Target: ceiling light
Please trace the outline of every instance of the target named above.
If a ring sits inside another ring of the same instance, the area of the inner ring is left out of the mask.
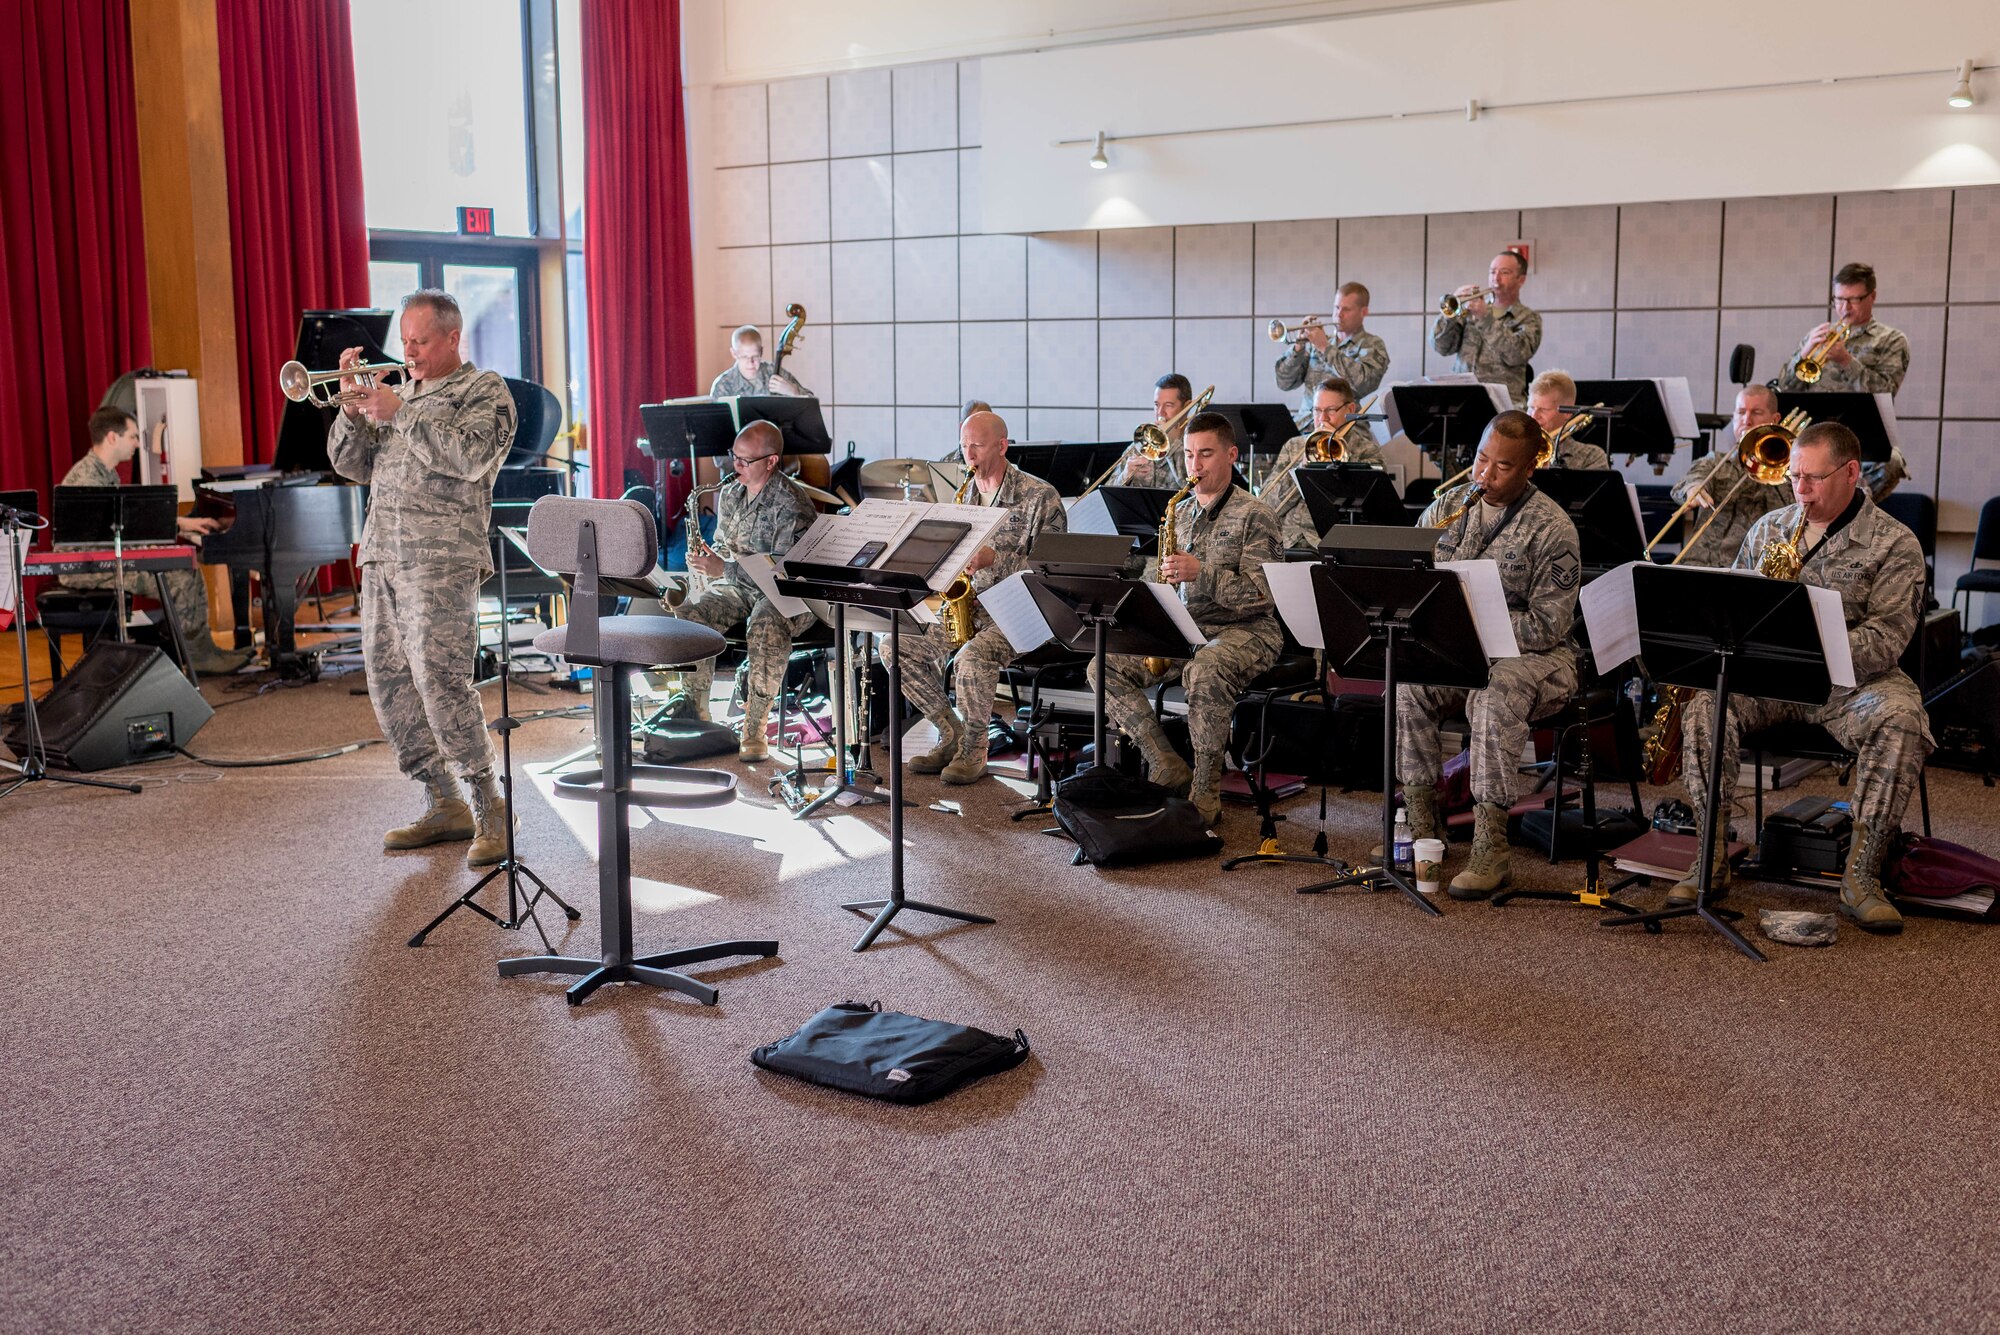
[[[1110,166],[1106,150],[1106,136],[1102,130],[1096,133],[1095,150],[1090,160],[1091,167],[1100,170],[1106,169]]]
[[[1954,108],[1971,108],[1975,103],[1975,99],[1971,86],[1971,78],[1974,68],[1974,62],[1970,60],[1961,61],[1958,73],[1958,80],[1948,97],[1949,105]]]

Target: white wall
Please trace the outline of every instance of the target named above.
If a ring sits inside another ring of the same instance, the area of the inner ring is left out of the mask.
[[[1929,0],[1888,15],[1874,0],[1823,0],[1801,25],[1794,5],[1685,0],[1671,6],[1610,5],[1601,0],[1516,0],[1169,39],[990,57],[982,61],[985,225],[991,231],[1035,231],[1908,188],[2000,182],[2000,73],[1977,76],[1984,103],[1968,111],[1946,107],[1951,74],[1853,82],[1863,76],[2000,60],[2000,29],[1991,0]],[[1053,140],[1392,113],[1412,118],[1113,143],[1111,171],[1088,170],[1089,147],[1052,147]],[[1773,91],[1719,91],[1777,80],[1838,80]],[[1505,104],[1573,98],[1573,105],[1508,110]],[[1462,109],[1474,97],[1490,108],[1469,124]],[[1590,98],[1713,90],[1612,102]]]

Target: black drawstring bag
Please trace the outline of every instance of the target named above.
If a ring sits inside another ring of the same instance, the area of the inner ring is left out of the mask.
[[[850,1001],[823,1009],[794,1034],[753,1051],[750,1058],[757,1066],[820,1085],[898,1103],[915,1104],[930,1101],[983,1077],[1021,1064],[1031,1052],[1027,1038],[1018,1028],[1010,1039],[977,1029],[883,1010],[879,1006]]]
[[[1221,837],[1208,827],[1194,803],[1146,780],[1124,775],[1106,766],[1093,766],[1055,784],[1051,806],[1056,823],[1077,843],[1087,863],[1100,867],[1137,865],[1182,858],[1213,856],[1222,848]]]

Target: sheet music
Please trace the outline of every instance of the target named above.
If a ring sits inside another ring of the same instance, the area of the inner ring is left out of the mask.
[[[1406,433],[1393,390],[1405,386],[1442,385],[1481,385],[1486,391],[1496,414],[1512,410],[1513,405],[1509,391],[1503,386],[1477,381],[1474,374],[1467,372],[1452,372],[1386,383],[1381,386],[1378,402],[1382,409],[1386,434],[1377,437],[1378,441],[1385,442]]]
[[[1108,506],[1101,489],[1070,503],[1067,512],[1067,531],[1072,533],[1115,534],[1119,531],[1109,512]]]
[[[1629,497],[1635,522],[1635,527],[1641,536],[1642,544],[1646,537],[1646,529],[1636,484],[1627,481],[1625,485]]]
[[[1166,611],[1191,648],[1198,648],[1208,643],[1208,637],[1197,625],[1187,611],[1178,591],[1178,587],[1155,581],[1148,580],[1141,583],[1141,587],[1148,589]]]
[[[1900,450],[1900,439],[1897,420],[1894,409],[1893,398],[1890,394],[1877,392],[1873,396],[1876,407],[1881,417],[1885,435],[1893,449]]]
[[[927,584],[934,592],[942,590],[961,573],[979,547],[986,545],[1007,514],[1003,508],[868,498],[847,515],[822,515],[782,558],[785,563],[808,562],[825,565],[848,565],[867,542],[882,541],[883,549],[869,565],[870,569],[884,567],[917,524],[929,520],[966,523],[970,527],[930,577]],[[927,621],[936,619],[920,609],[912,609],[912,615]]]
[[[1312,577],[1316,562],[1266,562],[1263,567],[1280,618],[1300,645],[1309,649],[1324,650],[1325,644]]]
[[[1025,583],[1028,570],[1024,569],[979,594],[978,600],[1018,654],[1026,654],[1053,638],[1053,632]]]
[[[775,559],[766,553],[741,553],[736,558],[737,565],[752,581],[778,612],[787,617],[797,616],[810,611],[805,601],[780,593],[775,584],[776,568]]]
[[[1599,673],[1604,674],[1638,656],[1641,645],[1634,593],[1632,571],[1642,562],[1632,561],[1605,573],[1584,586],[1579,595],[1579,609],[1584,618],[1594,662]]]
[[[1806,585],[1817,624],[1830,679],[1834,686],[1851,688],[1856,685],[1851,655],[1851,646],[1844,616],[1844,607],[1840,594],[1833,590]]]
[[[1520,653],[1496,562],[1490,559],[1436,562],[1435,569],[1453,571],[1459,578],[1480,639],[1482,650],[1489,659],[1519,657]]]

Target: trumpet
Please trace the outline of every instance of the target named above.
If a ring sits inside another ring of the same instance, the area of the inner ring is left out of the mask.
[[[1441,298],[1438,308],[1439,314],[1447,318],[1455,318],[1459,316],[1466,305],[1476,296],[1482,298],[1491,305],[1497,298],[1497,294],[1492,288],[1484,288],[1471,295],[1462,298],[1456,292],[1448,293]]]
[[[294,360],[283,364],[279,374],[280,388],[286,398],[294,402],[311,403],[320,407],[336,407],[348,401],[345,392],[335,388],[340,380],[350,377],[358,378],[365,387],[373,388],[376,377],[393,372],[407,372],[405,363],[393,361],[359,365],[349,368],[310,372],[301,362]]]
[[[1192,401],[1165,423],[1141,423],[1133,432],[1133,445],[1143,457],[1150,461],[1157,461],[1165,457],[1171,449],[1171,433],[1183,423],[1206,409],[1215,392],[1213,384],[1205,389]],[[1077,496],[1079,500],[1089,495],[1106,482],[1123,461],[1122,455]]]
[[[1852,334],[1853,330],[1847,321],[1843,320],[1834,326],[1811,345],[1798,357],[1793,373],[1801,383],[1809,385],[1817,383],[1824,373],[1827,359],[1833,349],[1845,343]]]
[[[1316,315],[1304,317],[1299,324],[1289,327],[1280,319],[1272,318],[1267,325],[1267,335],[1273,342],[1296,341],[1304,338],[1310,328],[1323,326],[1325,320],[1333,317]]]
[[[1746,474],[1724,497],[1705,521],[1686,541],[1674,559],[1675,565],[1692,549],[1743,487],[1752,481],[1768,486],[1778,486],[1788,479],[1791,444],[1811,420],[1802,409],[1795,409],[1780,422],[1754,427],[1745,433],[1737,448],[1737,462]],[[1705,481],[1694,489],[1643,549],[1642,556],[1648,556],[1682,516],[1699,499],[1708,495]]]

